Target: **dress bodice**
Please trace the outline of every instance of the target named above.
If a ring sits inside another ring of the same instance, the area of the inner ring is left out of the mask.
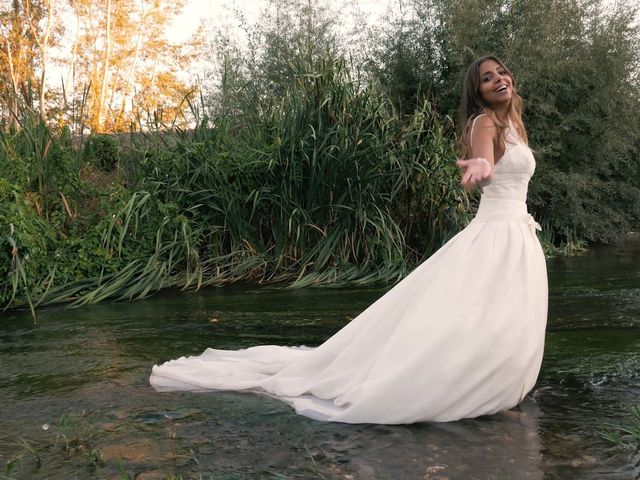
[[[483,187],[482,192],[482,197],[504,199],[522,201],[526,201],[528,185],[529,181],[533,174],[535,169],[535,160],[529,147],[519,138],[512,128],[505,138],[505,152],[498,162],[495,163],[492,181]]]
[[[473,223],[492,221],[512,220],[525,222],[531,226],[533,231],[542,229],[528,213],[526,203],[528,184],[535,170],[535,160],[531,150],[516,133],[512,125],[505,138],[505,153],[494,165],[493,176],[489,183],[482,188],[482,196]]]

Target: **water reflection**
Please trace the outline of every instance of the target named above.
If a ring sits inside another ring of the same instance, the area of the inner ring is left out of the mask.
[[[545,476],[542,467],[542,451],[539,433],[539,420],[541,413],[537,405],[528,398],[518,409],[489,418],[451,423],[417,425],[406,427],[374,427],[370,433],[375,433],[362,442],[361,450],[368,453],[355,456],[371,465],[373,469],[396,479],[410,465],[416,465],[411,471],[415,479],[420,472],[427,478],[492,479],[541,479]],[[386,445],[380,439],[386,439]]]
[[[55,308],[42,311],[36,326],[26,312],[4,314],[0,328],[0,396],[4,404],[0,412],[0,463],[10,462],[12,478],[117,478],[122,467],[133,476],[165,479],[170,473],[187,478],[243,478],[465,479],[566,479],[589,480],[639,478],[639,453],[614,447],[598,433],[609,424],[623,424],[631,419],[628,407],[640,399],[640,296],[640,246],[595,250],[582,257],[554,260],[549,265],[551,294],[550,327],[542,372],[533,396],[518,409],[497,416],[454,423],[401,426],[346,425],[315,422],[295,415],[286,404],[261,396],[236,393],[200,394],[186,393],[156,394],[146,382],[151,364],[186,354],[197,354],[210,346],[234,349],[257,344],[318,345],[383,293],[385,289],[269,291],[244,287],[212,289],[195,294],[171,292],[148,300],[125,304],[107,304],[72,310]],[[74,449],[61,448],[60,438],[74,439]],[[37,462],[21,439],[38,448]],[[102,461],[91,460],[90,451],[103,456]]]

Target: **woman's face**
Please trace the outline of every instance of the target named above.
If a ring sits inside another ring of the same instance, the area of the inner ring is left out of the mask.
[[[513,91],[513,79],[506,69],[494,60],[488,59],[481,63],[479,69],[479,85],[478,89],[481,97],[490,107],[494,108],[501,105],[508,104],[512,97]]]

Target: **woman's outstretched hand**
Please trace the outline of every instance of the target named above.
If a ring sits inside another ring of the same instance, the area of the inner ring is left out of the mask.
[[[481,185],[485,181],[490,179],[492,175],[492,167],[487,159],[479,157],[478,158],[462,159],[457,160],[456,164],[460,168],[462,177],[461,182],[464,188],[468,190],[477,185]]]

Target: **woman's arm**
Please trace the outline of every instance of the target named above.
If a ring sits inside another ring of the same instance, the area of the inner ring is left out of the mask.
[[[456,163],[461,170],[462,178],[462,184],[467,190],[490,179],[493,173],[494,161],[494,142],[497,138],[497,128],[489,116],[483,115],[477,119],[472,129],[470,142],[471,146],[471,159],[459,159]]]

